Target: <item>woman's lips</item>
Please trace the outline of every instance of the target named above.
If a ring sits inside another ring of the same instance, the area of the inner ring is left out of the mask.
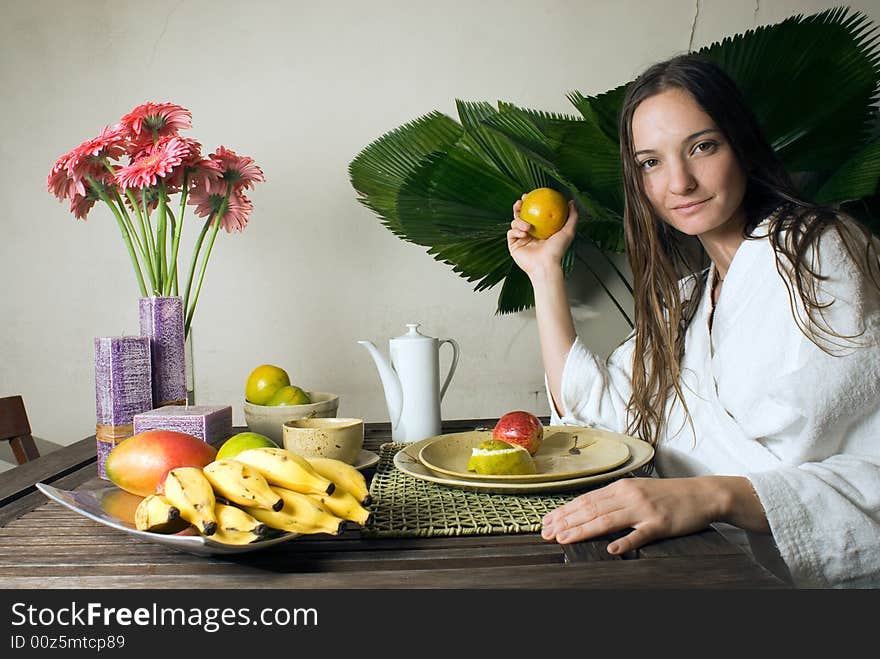
[[[687,215],[699,212],[710,199],[706,199],[701,201],[674,207],[673,210],[681,214]]]

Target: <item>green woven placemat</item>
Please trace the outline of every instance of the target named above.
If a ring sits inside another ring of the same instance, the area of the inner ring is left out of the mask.
[[[372,501],[370,508],[374,516],[372,522],[362,530],[364,535],[377,537],[448,536],[535,532],[540,531],[542,516],[582,493],[577,491],[553,495],[530,495],[494,494],[468,491],[415,478],[397,469],[393,463],[394,454],[408,445],[400,443],[386,443],[379,448],[380,460],[370,486]]]

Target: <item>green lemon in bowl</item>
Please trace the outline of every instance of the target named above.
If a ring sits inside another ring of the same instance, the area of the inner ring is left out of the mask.
[[[299,387],[294,385],[288,385],[280,388],[273,394],[265,404],[268,406],[284,406],[310,404],[312,402],[309,394]]]
[[[228,459],[232,459],[240,453],[245,450],[264,447],[279,448],[278,444],[268,437],[259,433],[247,431],[239,433],[229,438],[222,444],[217,453],[216,460]]]

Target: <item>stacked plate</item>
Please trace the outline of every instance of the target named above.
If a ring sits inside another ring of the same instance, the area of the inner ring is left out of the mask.
[[[534,457],[537,473],[526,475],[481,475],[467,471],[467,463],[473,449],[492,436],[492,430],[463,432],[435,436],[412,444],[401,450],[394,457],[394,465],[405,473],[419,479],[473,491],[522,494],[561,491],[585,488],[593,484],[615,479],[643,466],[652,459],[654,451],[650,444],[630,436],[598,429],[574,426],[549,426],[544,428],[544,441]]]

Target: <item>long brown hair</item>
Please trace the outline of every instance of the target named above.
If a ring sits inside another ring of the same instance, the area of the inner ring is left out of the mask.
[[[644,191],[641,172],[633,155],[632,120],[635,109],[643,100],[673,87],[687,91],[726,137],[747,179],[743,203],[746,218],[743,239],[758,239],[750,234],[763,219],[769,217],[768,235],[776,254],[776,266],[788,289],[791,309],[799,329],[827,353],[838,339],[848,340],[859,336],[838,334],[822,320],[822,311],[832,303],[818,300],[817,282],[827,278],[810,266],[809,251],[828,228],[835,229],[860,270],[880,289],[880,265],[871,232],[855,220],[833,209],[812,204],[802,199],[785,167],[764,137],[758,123],[734,82],[720,67],[700,55],[685,54],[651,66],[628,87],[620,114],[620,148],[625,196],[624,227],[627,252],[633,276],[634,316],[634,345],[632,369],[632,394],[627,407],[630,420],[626,431],[656,445],[664,430],[667,400],[679,401],[693,427],[679,380],[686,333],[707,284],[705,272],[709,260],[699,241],[672,228],[655,212]]]

